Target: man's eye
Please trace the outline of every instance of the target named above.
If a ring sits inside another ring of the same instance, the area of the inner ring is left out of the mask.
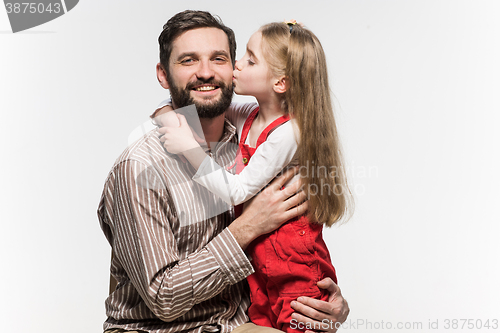
[[[194,59],[185,59],[180,62],[183,64],[189,64],[194,62]]]
[[[220,57],[216,57],[214,60],[217,62],[226,62],[226,58]]]

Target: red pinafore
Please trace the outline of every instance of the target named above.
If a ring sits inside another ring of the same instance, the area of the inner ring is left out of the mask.
[[[310,223],[306,216],[301,216],[287,222],[274,232],[262,236],[253,241],[247,249],[247,253],[256,272],[247,278],[250,288],[251,304],[248,310],[248,314],[252,322],[258,325],[276,328],[288,332],[302,332],[290,316],[294,311],[290,305],[291,301],[295,300],[300,296],[307,296],[327,301],[329,296],[328,291],[318,288],[316,283],[326,277],[330,277],[337,283],[335,270],[331,262],[329,253],[322,236],[322,225],[315,223]],[[257,148],[265,141],[272,130],[289,120],[288,114],[278,118],[263,130],[259,137],[255,149],[245,144],[250,128],[260,108],[258,108],[250,114],[245,123],[242,132],[239,145],[240,150],[236,163],[236,173],[240,173],[248,163]],[[241,215],[241,205],[235,207],[236,216]]]

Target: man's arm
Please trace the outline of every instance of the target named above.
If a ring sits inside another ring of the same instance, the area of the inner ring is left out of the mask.
[[[284,184],[292,178],[297,172],[299,168],[291,168],[270,183],[268,187],[252,199],[245,203],[245,209],[243,214],[231,224],[228,228],[231,232],[242,249],[245,249],[253,240],[261,235],[269,233],[281,226],[284,222],[289,220],[294,217],[302,215],[306,212],[308,207],[305,194],[301,189],[301,182],[295,182],[282,190]]]
[[[272,231],[280,226],[284,222],[296,216],[303,215],[307,210],[307,202],[303,191],[298,192],[302,183],[298,181],[281,190],[284,184],[293,177],[297,169],[290,169],[275,180],[262,192],[252,200],[240,218],[235,221],[228,227],[244,250],[256,237]],[[324,323],[328,322],[328,328],[323,331],[334,333],[347,318],[350,311],[347,301],[343,297],[340,289],[331,278],[325,278],[317,283],[318,287],[328,290],[330,294],[328,302],[304,296],[291,303],[292,308],[296,311],[291,317],[299,322],[304,323],[304,327],[325,327]],[[312,330],[304,333],[314,333]]]
[[[297,169],[289,169],[289,170],[275,180],[262,192],[252,200],[240,218],[234,221],[229,228],[243,249],[254,239],[262,234],[270,232],[277,228],[284,222],[296,216],[303,215],[307,210],[307,203],[304,192],[299,191],[302,182],[298,181],[281,190],[283,185],[292,178]],[[327,322],[330,326],[324,331],[335,333],[340,324],[345,322],[350,311],[347,301],[343,297],[339,288],[330,277],[317,282],[318,287],[329,291],[330,295],[328,302],[304,296],[291,303],[292,308],[296,311],[291,317],[304,324],[304,327],[325,327],[323,323]],[[304,333],[314,333],[312,330]]]
[[[253,272],[251,264],[227,228],[214,238],[202,249],[181,260],[177,244],[168,219],[174,218],[170,210],[171,204],[167,190],[161,187],[161,178],[154,168],[146,168],[144,164],[136,161],[124,161],[118,165],[112,174],[105,189],[103,203],[100,209],[101,222],[109,225],[112,235],[110,239],[116,259],[122,265],[134,287],[150,310],[163,321],[171,321],[188,312],[194,305],[217,295],[229,285],[239,282]]]
[[[180,260],[176,242],[168,221],[170,215],[167,191],[161,187],[161,179],[154,168],[146,168],[142,163],[134,161],[126,161],[119,164],[108,181],[103,198],[99,213],[102,223],[111,228],[113,236],[110,238],[116,258],[124,268],[133,285],[150,310],[163,321],[171,321],[186,313],[196,304],[213,297],[221,292],[227,285],[237,283],[254,272],[243,250],[255,237],[274,230],[287,220],[305,211],[307,204],[291,209],[303,200],[303,196],[297,195],[291,197],[293,190],[282,191],[278,189],[294,174],[291,172],[275,181],[265,193],[260,194],[242,215],[218,235],[200,251],[190,254],[185,260]],[[139,173],[141,181],[137,181]]]

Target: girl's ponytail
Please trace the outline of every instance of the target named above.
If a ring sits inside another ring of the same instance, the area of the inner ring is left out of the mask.
[[[287,112],[295,118],[300,131],[298,150],[298,156],[302,181],[309,200],[309,219],[330,226],[344,218],[349,218],[352,206],[352,197],[347,184],[343,158],[334,117],[326,64],[326,58],[320,42],[312,32],[296,24],[291,27],[283,23],[272,23],[261,28],[263,39],[263,51],[274,75],[285,76],[288,81],[288,88],[283,97],[283,104]]]

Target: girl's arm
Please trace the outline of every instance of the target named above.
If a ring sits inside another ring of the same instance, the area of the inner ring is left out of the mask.
[[[183,116],[177,115],[171,104],[171,100],[164,100],[159,105],[157,109],[151,117],[159,127],[158,132],[163,135],[160,139],[168,152],[184,156],[197,171],[204,158],[208,156],[200,145],[204,140],[198,137],[195,133],[191,131]],[[225,116],[238,128],[242,128],[247,116],[258,106],[254,103],[232,103],[227,110]]]
[[[244,170],[238,175],[231,174],[212,160],[205,152],[194,137],[184,117],[168,111],[173,110],[167,101],[165,106],[155,113],[157,122],[163,127],[159,129],[160,133],[164,134],[160,140],[164,143],[165,148],[171,153],[183,155],[190,163],[198,171],[192,179],[220,197],[226,202],[235,205],[245,202],[256,194],[270,182],[283,168],[291,162],[297,148],[293,128],[292,121],[287,122],[276,129],[270,134],[265,142],[260,145]],[[239,128],[243,127],[243,123],[257,105],[253,103],[232,103],[225,116]]]
[[[192,179],[220,197],[226,202],[235,205],[245,202],[256,194],[263,188],[286,166],[291,162],[296,152],[297,146],[293,128],[294,121],[290,120],[274,130],[268,137],[266,141],[259,146],[247,165],[240,174],[236,175],[230,173],[216,163],[209,156],[205,157]]]
[[[200,145],[204,140],[198,137],[188,124],[186,119],[183,115],[177,114],[174,112],[169,112],[166,114],[171,114],[178,120],[179,126],[168,126],[162,127],[157,131],[163,135],[160,140],[169,153],[180,155],[185,157],[194,168],[198,169],[204,158],[208,156]]]
[[[184,117],[176,113],[171,104],[171,100],[166,100],[161,102],[156,110],[151,117],[154,121],[156,125],[160,126],[158,132],[163,135],[160,139],[167,151],[171,153],[180,155],[182,160],[186,160],[181,156],[183,156],[189,161],[191,165],[197,169],[205,157],[207,156],[199,143],[203,143],[205,141],[202,139],[191,130]]]
[[[151,116],[155,123],[157,125],[161,127],[177,127],[180,125],[175,112],[171,104],[168,100],[162,102]]]

